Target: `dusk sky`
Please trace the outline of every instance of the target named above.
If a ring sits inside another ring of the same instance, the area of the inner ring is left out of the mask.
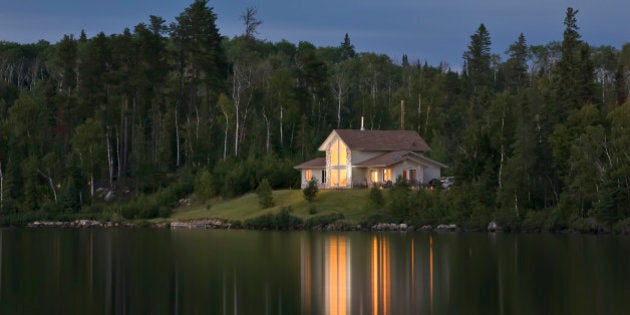
[[[470,39],[480,23],[484,23],[491,34],[493,52],[503,54],[507,47],[523,32],[529,44],[545,44],[553,40],[561,40],[566,7],[572,6],[580,11],[577,17],[583,39],[592,45],[611,45],[619,48],[630,41],[630,27],[628,21],[630,1],[626,0],[475,0],[310,0],[274,0],[260,1],[210,0],[209,4],[217,15],[217,24],[222,35],[233,36],[242,33],[243,27],[239,17],[247,7],[257,7],[259,19],[263,21],[257,37],[274,43],[283,39],[293,42],[308,41],[318,46],[336,46],[342,41],[345,33],[349,34],[357,51],[388,54],[396,62],[400,62],[402,54],[407,54],[410,60],[419,60],[434,65],[444,60],[454,68],[460,68],[463,54]],[[171,23],[193,0],[56,0],[27,0],[15,1],[3,0],[0,10],[0,40],[29,43],[44,39],[56,44],[64,34],[79,34],[83,28],[90,38],[102,30],[105,34],[120,33],[127,27],[132,28],[138,23],[148,21],[148,15],[157,15]]]

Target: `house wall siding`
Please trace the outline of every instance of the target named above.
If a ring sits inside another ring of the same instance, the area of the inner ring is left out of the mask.
[[[321,188],[325,187],[325,185],[322,181],[322,170],[326,170],[323,168],[315,168],[311,169],[302,169],[301,172],[301,188],[304,188],[308,186],[308,182],[311,178],[306,178],[306,174],[307,170],[311,170],[311,177],[316,179],[319,188]]]

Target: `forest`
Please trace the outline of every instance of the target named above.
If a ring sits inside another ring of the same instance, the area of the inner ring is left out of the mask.
[[[465,221],[500,219],[506,223],[539,220],[547,226],[630,224],[630,45],[593,47],[581,39],[577,10],[568,7],[564,17],[565,30],[556,41],[544,44],[530,44],[523,33],[501,54],[493,54],[490,31],[482,24],[471,32],[469,45],[462,47],[463,67],[455,71],[447,64],[431,65],[402,56],[400,61],[386,55],[355,51],[349,35],[341,36],[339,46],[317,47],[307,41],[273,43],[257,38],[260,23],[253,7],[242,13],[243,34],[231,38],[221,35],[216,25],[217,17],[207,0],[195,0],[169,24],[157,15],[119,34],[66,35],[55,45],[43,40],[32,44],[0,42],[0,219],[8,220],[79,215],[121,215],[126,218],[168,216],[180,199],[193,194],[196,198],[235,197],[255,189],[263,178],[275,189],[299,187],[299,173],[291,167],[315,155],[322,140],[335,128],[358,128],[362,115],[367,129],[401,129],[401,100],[405,101],[404,128],[417,131],[433,149],[429,156],[450,166],[443,172],[456,178],[447,198],[432,197],[447,216]],[[407,215],[419,215],[438,206],[411,202]]]

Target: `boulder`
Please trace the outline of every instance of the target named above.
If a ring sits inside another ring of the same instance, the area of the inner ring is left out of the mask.
[[[491,221],[488,225],[487,230],[489,231],[487,232],[492,232],[503,231],[503,227],[502,227],[495,221]]]

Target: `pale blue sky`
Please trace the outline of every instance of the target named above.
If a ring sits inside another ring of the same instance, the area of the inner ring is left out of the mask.
[[[481,23],[485,24],[491,35],[493,52],[502,54],[522,31],[530,44],[543,44],[562,38],[563,20],[567,6],[571,6],[579,10],[578,21],[584,39],[592,45],[612,45],[619,48],[630,40],[630,0],[382,0],[247,0],[210,0],[209,4],[218,16],[217,23],[221,33],[231,37],[243,31],[239,16],[249,6],[256,7],[263,23],[259,29],[259,38],[274,42],[284,39],[294,42],[305,40],[319,46],[338,45],[348,32],[357,50],[387,54],[398,63],[403,53],[412,60],[428,61],[433,66],[444,60],[455,68],[460,68],[469,38]],[[65,34],[78,34],[83,28],[90,37],[101,31],[107,34],[120,33],[126,27],[132,28],[138,23],[147,21],[149,15],[157,15],[171,23],[193,0],[19,0],[0,0],[5,3],[0,5],[0,40],[27,43],[43,39],[55,43]]]

